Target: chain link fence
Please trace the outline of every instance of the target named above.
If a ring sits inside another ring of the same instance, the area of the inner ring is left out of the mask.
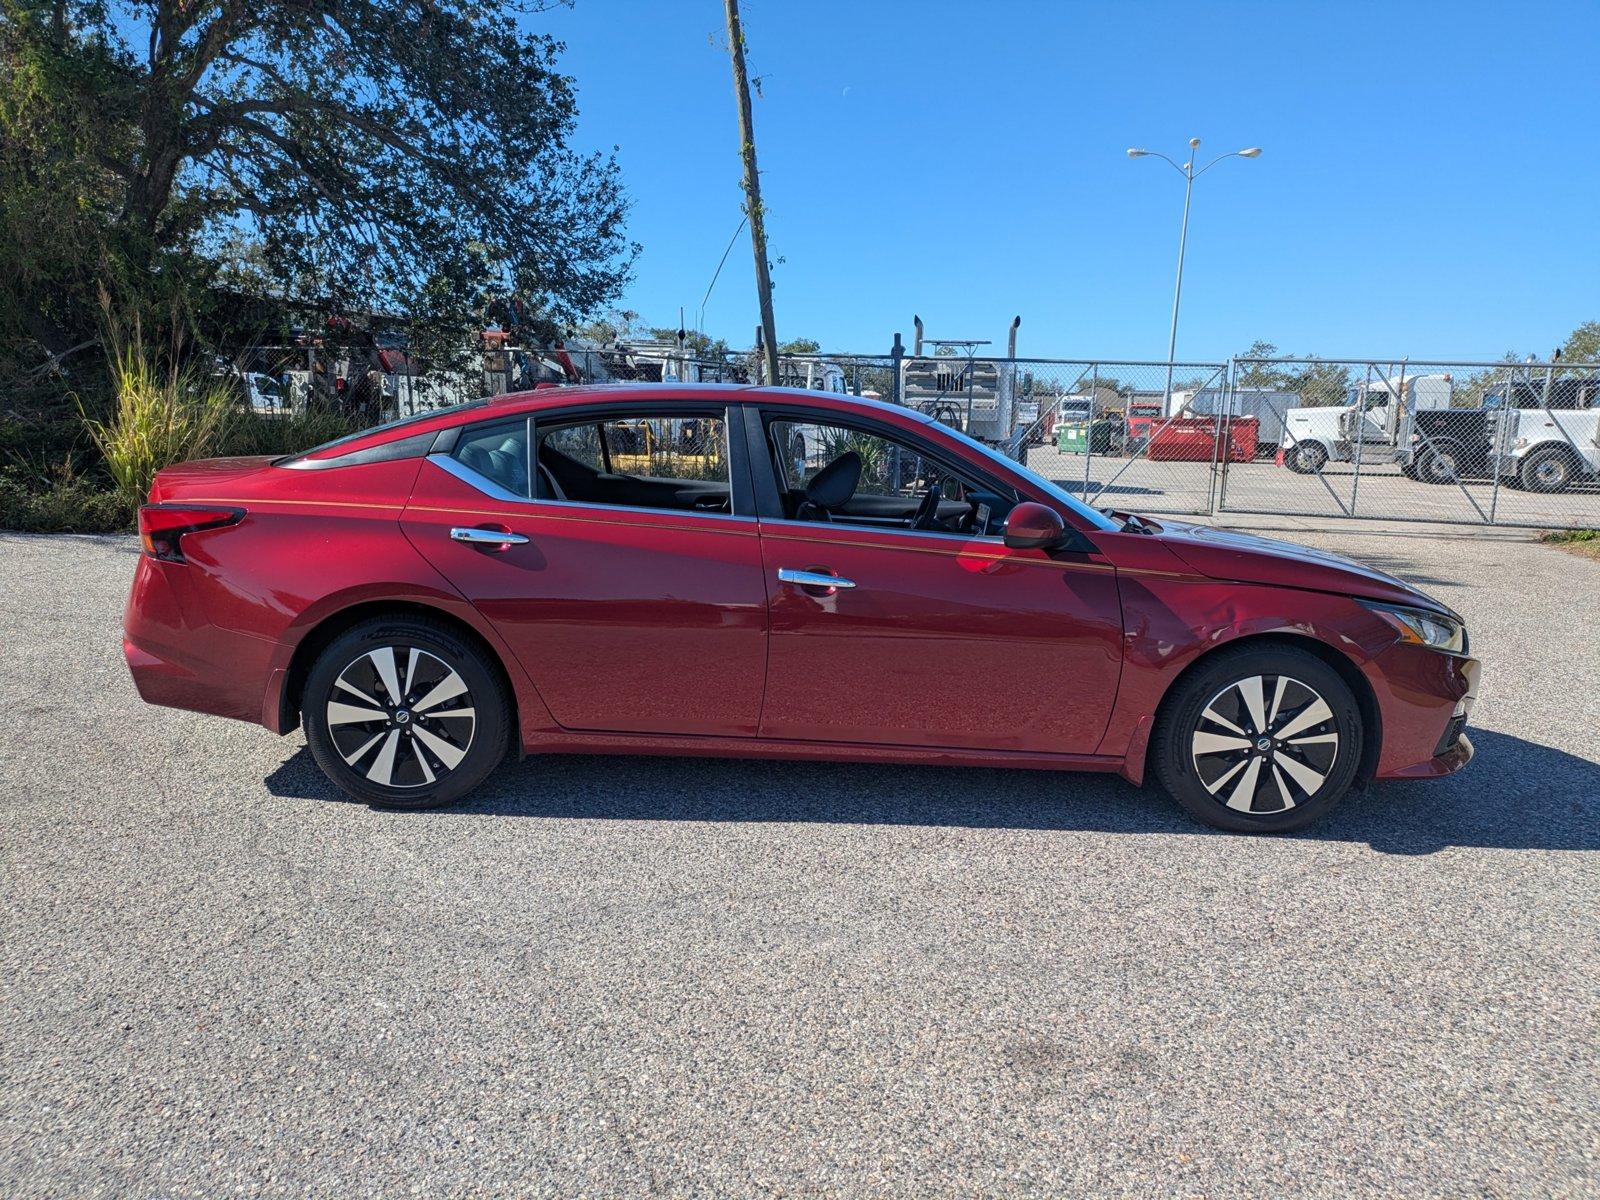
[[[889,355],[780,355],[778,385],[879,399],[908,406],[992,445],[1094,506],[1172,515],[1257,514],[1554,527],[1600,527],[1600,364],[1419,361],[1408,359],[1242,358],[1221,363],[995,358],[966,353],[910,354],[897,344]],[[622,343],[605,347],[521,348],[487,337],[452,370],[429,367],[398,346],[259,345],[219,356],[217,371],[235,377],[245,404],[265,416],[320,409],[366,424],[451,406],[480,395],[590,382],[761,383],[764,366],[754,354],[699,356],[673,341]]]
[[[1254,418],[1279,433],[1271,460],[1225,464],[1217,489],[1217,511],[1458,523],[1563,527],[1600,525],[1600,364],[1435,362],[1409,360],[1237,359],[1230,365],[1229,422]]]

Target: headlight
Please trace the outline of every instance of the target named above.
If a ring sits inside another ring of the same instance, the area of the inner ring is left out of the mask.
[[[1468,647],[1464,624],[1442,614],[1427,610],[1369,603],[1365,606],[1396,629],[1402,641],[1454,653],[1464,653]]]

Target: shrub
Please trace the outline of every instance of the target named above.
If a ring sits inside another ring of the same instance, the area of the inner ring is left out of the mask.
[[[192,365],[180,366],[175,353],[166,360],[146,350],[136,324],[131,338],[120,337],[114,327],[107,337],[113,389],[112,408],[107,421],[96,420],[84,413],[85,426],[101,452],[119,494],[129,506],[137,506],[148,493],[156,472],[174,463],[215,453],[230,423],[237,398],[228,381],[204,375]]]
[[[223,432],[219,453],[231,455],[267,455],[276,457],[298,453],[364,428],[365,423],[342,414],[304,409],[269,416],[247,410],[234,413]]]
[[[80,477],[58,476],[41,487],[16,468],[0,469],[0,528],[41,533],[104,533],[129,531],[134,525],[134,507],[120,492],[97,487]]]

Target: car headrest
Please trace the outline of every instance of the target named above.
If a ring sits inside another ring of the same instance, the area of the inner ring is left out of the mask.
[[[843,505],[853,497],[858,486],[862,468],[862,460],[857,452],[849,451],[834,459],[817,472],[805,488],[806,501],[825,509],[837,508]]]

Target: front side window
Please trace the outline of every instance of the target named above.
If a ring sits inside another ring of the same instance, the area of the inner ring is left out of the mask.
[[[1017,497],[1010,491],[932,457],[912,443],[863,428],[801,420],[778,419],[768,422],[768,435],[785,515],[789,519],[904,529],[971,537],[997,535]]]
[[[732,513],[727,427],[722,412],[664,416],[655,414],[623,415],[537,426],[538,498],[583,503],[715,513]]]

